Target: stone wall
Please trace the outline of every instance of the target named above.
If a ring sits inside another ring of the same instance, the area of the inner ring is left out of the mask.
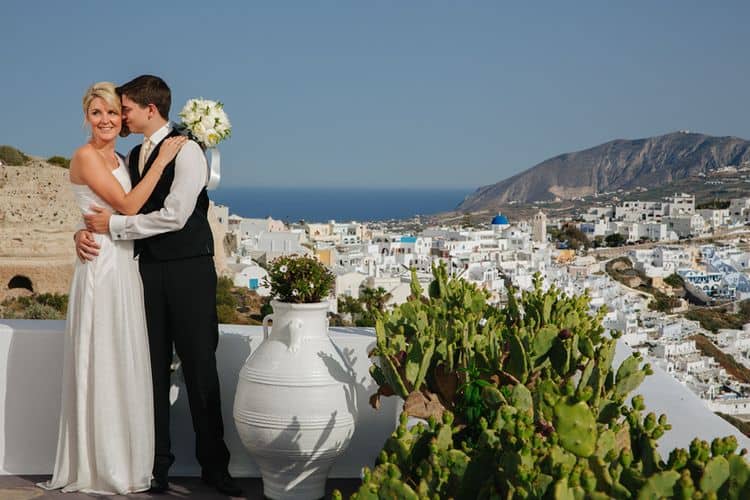
[[[39,293],[68,293],[76,257],[72,236],[81,220],[80,211],[70,188],[67,169],[51,165],[39,159],[33,159],[28,166],[0,166],[0,301],[23,292],[21,288],[8,288],[15,276],[29,278],[33,291]],[[224,231],[214,213],[210,211],[208,219],[214,233],[217,271],[220,275],[226,273],[225,252],[223,247]]]
[[[42,260],[38,261],[17,262],[13,263],[5,262],[0,263],[0,301],[12,296],[23,294],[27,287],[37,293],[68,293],[75,262],[70,259],[65,260],[51,261]]]

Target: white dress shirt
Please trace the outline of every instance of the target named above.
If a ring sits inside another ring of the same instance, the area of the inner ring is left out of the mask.
[[[184,226],[195,207],[199,193],[205,186],[207,182],[207,164],[205,156],[199,145],[191,140],[184,144],[176,156],[174,179],[162,209],[145,214],[140,214],[129,216],[113,214],[110,219],[109,228],[113,240],[130,240],[141,239],[167,232],[179,230]],[[168,122],[148,138],[154,146],[159,143],[171,132],[173,127],[172,122]],[[151,156],[156,148],[152,147]]]

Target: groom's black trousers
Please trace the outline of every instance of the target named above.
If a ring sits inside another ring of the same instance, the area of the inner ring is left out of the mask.
[[[216,273],[212,256],[204,256],[168,261],[156,261],[145,250],[138,259],[142,279],[150,350],[154,396],[155,436],[155,474],[164,474],[175,459],[171,452],[169,427],[170,417],[170,367],[173,356],[173,347],[180,359],[196,438],[196,454],[198,461],[205,472],[220,472],[228,470],[229,453],[223,439],[220,393],[215,354],[218,341],[218,323],[216,309]]]

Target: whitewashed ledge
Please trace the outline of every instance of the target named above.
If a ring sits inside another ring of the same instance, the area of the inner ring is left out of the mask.
[[[0,475],[50,474],[53,468],[60,402],[60,379],[64,321],[0,320],[0,397],[4,404],[0,408]],[[368,372],[370,363],[367,354],[374,344],[374,334],[370,328],[333,328],[331,334],[334,341],[351,364],[357,381],[358,414],[356,431],[348,451],[339,459],[330,473],[333,478],[358,478],[362,466],[372,465],[386,438],[395,427],[399,407],[397,398],[385,398],[380,410],[376,411],[369,406],[368,398],[377,389]],[[655,374],[647,378],[640,391],[644,395],[647,407],[658,413],[666,413],[674,428],[660,440],[662,453],[666,455],[675,446],[686,447],[695,435],[705,439],[732,434],[737,436],[741,446],[750,449],[750,441],[729,424],[709,411],[694,394],[662,371],[655,369]],[[250,353],[261,342],[262,330],[256,326],[220,325],[221,336],[217,353],[221,388],[226,441],[232,456],[229,472],[238,477],[260,477],[259,471],[242,446],[232,420],[232,408],[239,370]],[[173,450],[177,459],[170,472],[177,476],[195,476],[201,472],[194,456],[194,440],[186,397],[180,378],[176,376],[174,382],[178,392],[172,410],[172,434]],[[618,345],[617,360],[622,360],[629,352],[627,347]]]

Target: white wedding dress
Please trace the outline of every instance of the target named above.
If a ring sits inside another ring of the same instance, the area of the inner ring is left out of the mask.
[[[62,380],[62,400],[54,474],[51,480],[39,485],[44,488],[102,494],[123,494],[147,490],[150,485],[154,453],[154,433],[151,372],[142,287],[132,241],[112,241],[109,235],[94,235],[101,247],[97,258],[84,264],[77,260],[70,291],[64,343],[64,364]],[[72,189],[82,213],[88,213],[92,204],[112,209],[87,186],[73,184]],[[132,187],[126,167],[120,159],[120,167],[112,172],[127,193]]]

